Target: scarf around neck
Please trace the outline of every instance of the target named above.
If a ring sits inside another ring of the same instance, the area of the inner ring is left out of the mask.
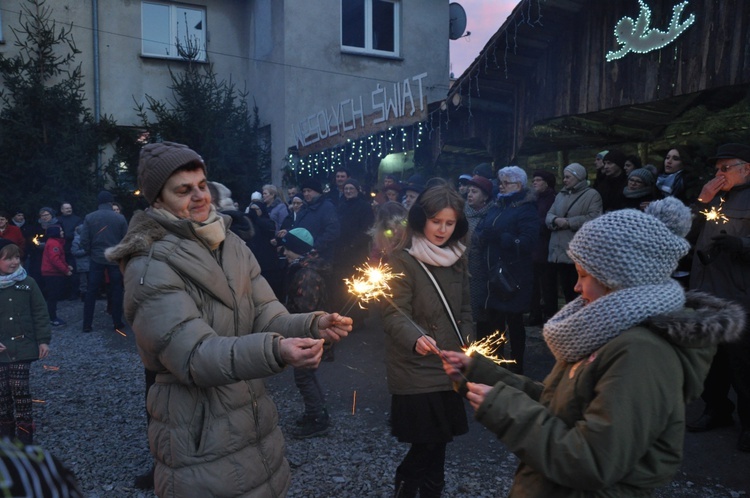
[[[209,245],[213,251],[217,249],[226,236],[226,230],[223,218],[217,214],[215,207],[211,205],[210,212],[206,221],[202,223],[192,221],[187,219],[179,218],[170,212],[164,209],[151,207],[151,211],[159,216],[172,221],[187,221],[191,222],[198,237]]]
[[[415,235],[412,239],[411,247],[407,251],[410,255],[426,264],[442,267],[449,267],[456,263],[461,258],[465,251],[466,246],[459,242],[458,244],[445,247],[437,246],[426,239]]]
[[[565,306],[543,326],[543,336],[556,360],[574,363],[590,355],[625,331],[653,316],[671,312],[682,308],[685,304],[685,296],[683,288],[674,279],[662,284],[638,286],[614,291],[586,305],[581,296]]]
[[[656,186],[659,190],[668,194],[672,193],[674,185],[677,181],[683,170],[676,171],[678,172],[670,174],[663,173],[659,175],[656,181]]]
[[[19,267],[19,269],[12,273],[7,275],[0,275],[0,288],[5,288],[9,287],[13,285],[17,282],[24,280],[27,276],[27,272],[23,267]]]

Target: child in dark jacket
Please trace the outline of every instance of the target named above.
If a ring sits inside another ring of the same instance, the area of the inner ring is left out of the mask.
[[[65,325],[65,322],[57,317],[57,302],[63,298],[66,279],[72,275],[73,268],[67,264],[64,248],[65,242],[63,228],[57,225],[47,227],[45,237],[46,243],[44,249],[42,258],[41,273],[44,280],[44,284],[47,295],[47,305],[51,326],[60,326]]]
[[[330,266],[320,258],[313,248],[314,240],[309,231],[303,228],[293,228],[280,239],[280,244],[284,249],[288,264],[286,279],[287,298],[286,307],[290,313],[296,313],[316,311],[327,307],[327,297],[326,278],[330,276]],[[297,428],[292,432],[296,438],[308,438],[325,434],[329,426],[329,416],[325,406],[325,398],[316,375],[317,369],[306,369],[294,368],[295,382],[303,398],[305,409],[303,416],[296,421]]]
[[[0,437],[16,437],[25,444],[33,444],[32,400],[29,385],[30,362],[43,358],[49,354],[50,322],[42,292],[34,279],[27,276],[26,270],[20,265],[20,248],[6,239],[0,239],[0,321],[3,325],[0,329]]]

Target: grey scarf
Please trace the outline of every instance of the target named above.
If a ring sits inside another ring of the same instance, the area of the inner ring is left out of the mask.
[[[546,343],[557,360],[574,363],[588,356],[625,331],[653,316],[675,311],[685,306],[685,296],[683,288],[674,279],[664,284],[639,286],[614,291],[588,304],[580,297],[569,303],[544,325],[543,334]]]

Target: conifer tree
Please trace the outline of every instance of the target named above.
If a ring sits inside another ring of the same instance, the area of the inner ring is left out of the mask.
[[[4,209],[24,209],[29,213],[35,213],[40,206],[53,205],[62,200],[89,204],[105,179],[95,171],[96,158],[101,146],[110,140],[113,124],[112,119],[104,118],[97,124],[91,111],[87,108],[80,62],[76,64],[75,58],[79,53],[69,27],[58,27],[52,16],[52,8],[46,5],[46,0],[27,0],[19,14],[18,25],[11,28],[17,53],[10,57],[0,54],[0,157],[3,163],[0,169],[0,203]]]

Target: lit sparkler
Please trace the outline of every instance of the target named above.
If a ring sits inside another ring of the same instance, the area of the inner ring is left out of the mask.
[[[492,334],[482,339],[470,343],[464,350],[465,354],[470,357],[476,353],[481,355],[500,365],[510,363],[515,363],[515,360],[506,360],[496,355],[498,349],[505,344],[506,340],[505,335],[498,330]]]
[[[725,199],[721,199],[719,206],[714,206],[709,210],[699,212],[704,215],[707,221],[712,221],[719,225],[719,223],[724,224],[730,220],[722,213],[722,207]]]
[[[390,287],[389,282],[394,278],[402,276],[401,274],[395,274],[387,264],[381,264],[377,266],[366,265],[356,268],[357,274],[348,279],[343,279],[352,297],[346,304],[341,314],[345,315],[356,302],[364,303],[384,297],[390,297]]]
[[[33,237],[32,241],[34,245],[39,246],[40,244],[40,235],[38,234]]]

